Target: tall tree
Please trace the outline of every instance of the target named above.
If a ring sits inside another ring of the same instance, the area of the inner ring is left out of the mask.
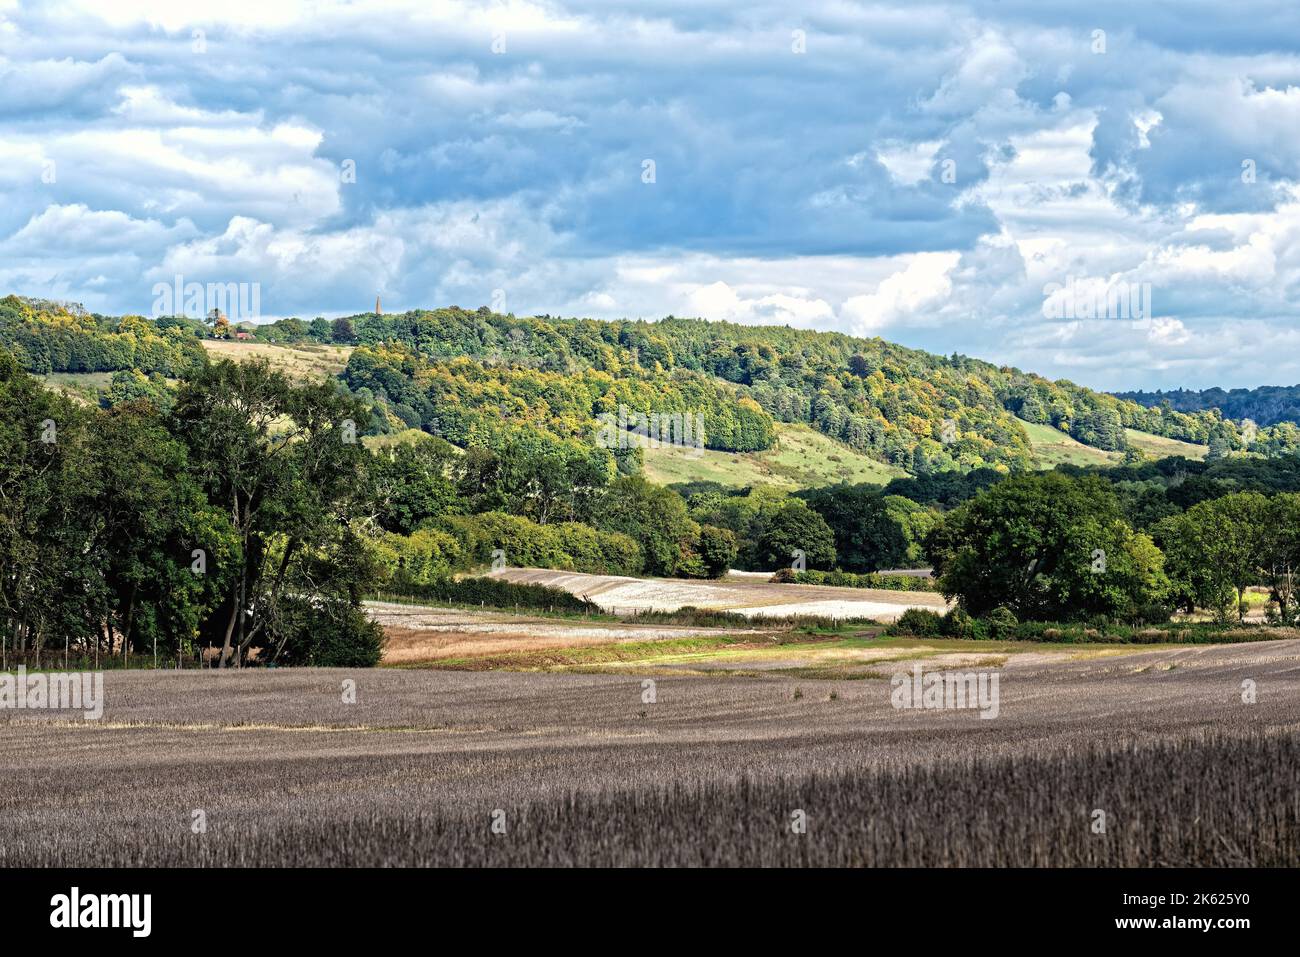
[[[173,413],[176,433],[188,446],[189,469],[213,503],[224,508],[240,545],[227,593],[218,613],[205,623],[204,632],[221,642],[221,667],[283,621],[279,607],[294,560],[315,558],[303,552],[331,540],[352,515],[363,480],[364,448],[357,439],[358,422],[364,422],[364,407],[329,384],[295,384],[264,362],[219,362],[204,369],[180,390]]]

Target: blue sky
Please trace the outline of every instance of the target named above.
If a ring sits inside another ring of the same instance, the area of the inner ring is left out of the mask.
[[[379,293],[387,311],[451,304],[602,318],[690,315],[873,335],[936,352],[961,352],[1106,389],[1300,383],[1300,9],[1294,3],[844,3],[504,3],[115,0],[111,3],[0,1],[0,291],[76,300],[97,311],[150,313],[155,282],[259,282],[264,315],[343,315],[368,310]],[[1134,318],[1048,318],[1044,290],[1056,284],[1101,294],[1150,286],[1151,315]]]

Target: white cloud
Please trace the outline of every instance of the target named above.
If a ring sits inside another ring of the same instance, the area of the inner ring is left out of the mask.
[[[953,289],[949,274],[956,266],[960,257],[958,253],[929,253],[912,256],[906,267],[883,280],[872,293],[851,297],[844,303],[841,313],[850,329],[860,335],[875,335],[885,328],[901,322],[946,299]]]
[[[913,186],[930,176],[938,152],[945,143],[941,140],[911,144],[887,143],[876,150],[876,158],[886,169],[893,180],[901,185]]]
[[[80,299],[106,312],[144,309],[150,284],[180,271],[196,279],[260,281],[268,312],[333,315],[367,307],[379,290],[388,308],[484,303],[504,288],[510,310],[605,316],[684,314],[888,335],[933,351],[963,351],[1052,374],[1087,373],[1089,385],[1247,384],[1300,377],[1300,349],[1284,348],[1300,318],[1300,57],[1285,26],[1208,13],[1176,29],[1136,7],[1108,31],[1109,53],[1091,55],[1088,25],[1057,16],[1049,26],[1028,7],[816,3],[807,9],[808,55],[789,53],[789,10],[768,0],[746,7],[561,3],[376,0],[372,3],[131,0],[22,5],[0,0],[0,290]],[[1157,317],[1144,326],[1043,321],[1042,286],[1074,276],[1100,283],[1151,282]],[[1257,162],[1260,183],[1246,191],[1238,177],[1243,157]],[[957,184],[935,181],[939,156],[957,162]],[[654,187],[639,183],[642,158],[658,160]],[[341,159],[357,161],[357,183],[340,182]],[[206,30],[207,53],[191,51],[191,29]],[[1231,18],[1235,41],[1221,44],[1214,29]],[[503,32],[507,53],[490,53],[493,31]]]

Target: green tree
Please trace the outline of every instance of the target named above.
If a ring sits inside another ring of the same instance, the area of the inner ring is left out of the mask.
[[[736,560],[738,549],[735,534],[728,529],[703,524],[700,529],[698,553],[707,577],[716,579],[726,574]]]
[[[866,484],[851,485],[841,484],[800,493],[802,497],[833,531],[834,548],[840,567],[852,572],[870,572],[885,568],[899,567],[908,561],[909,530],[902,520],[907,511],[897,501],[892,509],[881,494],[878,486]]]
[[[1279,553],[1270,557],[1268,521],[1271,505],[1266,497],[1256,491],[1231,494],[1197,503],[1183,513],[1163,520],[1156,527],[1156,537],[1166,554],[1168,570],[1176,592],[1184,604],[1212,609],[1221,620],[1227,620],[1235,604],[1240,619],[1245,588],[1261,579],[1262,563],[1283,558]],[[1286,548],[1280,536],[1273,541],[1280,552]]]
[[[646,571],[650,575],[674,576],[699,540],[700,526],[689,517],[684,500],[672,490],[655,485],[638,476],[620,476],[609,485],[595,503],[592,515],[593,525],[603,530],[622,533],[639,543],[643,551]]]
[[[204,634],[220,643],[222,668],[256,641],[275,642],[283,619],[280,603],[296,573],[304,573],[309,581],[331,565],[330,556],[354,551],[347,523],[364,482],[364,448],[356,438],[356,421],[361,421],[365,409],[327,384],[295,384],[262,361],[241,363],[221,362],[207,367],[180,389],[173,413],[176,433],[188,449],[188,470],[214,504],[224,508],[240,545],[221,608],[204,623]],[[355,602],[367,583],[358,573],[339,583]]]
[[[1134,532],[1121,517],[1118,501],[1109,485],[1098,478],[1075,479],[1059,473],[1015,475],[950,512],[927,538],[924,547],[946,596],[955,597],[971,615],[982,616],[1003,605],[1021,620],[1070,620],[1099,614],[1123,617],[1135,616],[1142,608],[1164,600],[1168,588],[1159,551],[1147,536]]]
[[[820,515],[799,499],[789,499],[765,522],[758,540],[758,559],[767,570],[789,567],[797,554],[801,552],[808,568],[833,568],[836,558],[835,539],[831,529]]]
[[[376,519],[384,530],[409,535],[424,522],[464,511],[464,505],[457,492],[458,465],[461,454],[445,440],[429,437],[416,442],[405,442],[376,451],[370,460],[370,487]]]

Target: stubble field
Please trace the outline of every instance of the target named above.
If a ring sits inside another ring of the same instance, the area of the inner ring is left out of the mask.
[[[664,676],[650,686],[637,674],[566,674],[416,670],[109,673],[103,720],[89,723],[48,713],[0,712],[0,865],[664,864],[834,864],[838,865],[1113,864],[1295,865],[1300,819],[1296,782],[1300,717],[1300,640],[1092,656],[1011,654],[1000,668],[1000,714],[988,721],[976,711],[897,711],[887,678],[809,681],[780,676]],[[1242,702],[1242,681],[1254,681],[1256,704]],[[356,703],[342,701],[347,681],[355,682]]]

